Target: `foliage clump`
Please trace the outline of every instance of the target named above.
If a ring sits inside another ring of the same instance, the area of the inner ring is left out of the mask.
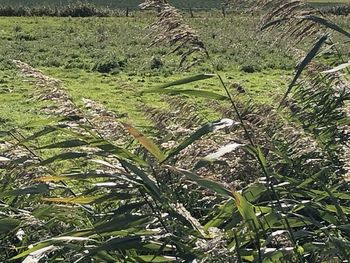
[[[93,68],[92,69],[92,70],[97,71],[101,73],[117,73],[125,68],[127,64],[127,60],[125,59],[109,58],[105,58],[107,59],[101,59],[101,61],[97,62]]]
[[[0,16],[5,16],[9,17],[14,16],[14,17],[35,16],[42,16],[65,17],[90,17],[94,16],[101,17],[105,17],[118,15],[118,11],[112,10],[106,8],[96,7],[94,4],[76,2],[78,3],[73,4],[69,4],[64,6],[35,6],[31,7],[18,5],[0,5]]]

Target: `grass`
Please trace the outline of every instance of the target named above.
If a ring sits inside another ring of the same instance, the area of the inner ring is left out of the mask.
[[[62,80],[76,102],[81,105],[81,99],[85,97],[99,101],[109,109],[119,113],[127,119],[133,120],[137,125],[146,126],[150,124],[146,118],[140,110],[140,103],[166,109],[168,105],[160,100],[160,96],[152,95],[141,96],[139,92],[179,78],[184,75],[192,75],[191,71],[184,73],[177,70],[178,61],[176,56],[163,57],[167,52],[166,48],[152,47],[147,47],[144,29],[151,20],[147,15],[130,18],[0,18],[1,33],[0,43],[4,48],[0,50],[0,60],[3,66],[3,74],[7,74],[12,80],[16,79],[16,83],[22,83],[10,63],[10,59],[19,59],[43,70],[45,74]],[[248,29],[237,28],[234,37],[230,34],[232,23],[245,24],[253,29],[256,24],[247,17],[234,17],[230,20],[223,20],[218,16],[212,15],[206,19],[195,19],[191,21],[209,44],[209,48],[214,55],[214,65],[227,76],[230,81],[240,83],[246,88],[249,95],[262,103],[272,103],[272,93],[279,89],[283,89],[286,79],[280,77],[292,69],[293,62],[284,51],[278,47],[272,51],[276,57],[270,57],[270,52],[264,52],[262,46],[271,44],[273,40],[268,38],[263,38],[259,40]],[[19,91],[17,101],[19,108],[9,117],[13,126],[22,124],[21,114],[28,114],[32,116],[26,120],[34,118],[35,113],[32,109],[33,105],[25,101],[32,88],[29,83],[19,85],[25,85],[26,92]],[[124,67],[112,65],[109,73],[101,73],[96,71],[96,65],[113,61],[124,61],[128,61]],[[221,92],[220,88],[215,85],[216,79],[201,83],[199,88]],[[164,67],[157,69],[151,69],[152,57],[159,57],[164,61]],[[11,95],[2,96],[2,106],[8,109],[12,107],[13,99],[9,99]],[[210,70],[210,65],[204,63],[191,70],[207,72]],[[254,69],[255,73],[247,73],[242,70],[242,62]],[[217,113],[206,109],[201,115],[210,115],[218,117]],[[218,22],[222,22],[222,30],[214,32],[214,27]],[[6,85],[15,85],[11,80],[6,80]],[[233,42],[234,38],[239,39],[239,43]],[[255,43],[251,45],[242,44],[246,42]],[[243,54],[247,54],[249,59],[243,58]],[[122,32],[129,31],[128,37]]]
[[[9,62],[13,59],[19,59],[43,70],[46,74],[62,80],[79,106],[83,97],[97,100],[110,109],[124,116],[124,120],[132,119],[135,124],[149,128],[150,122],[139,107],[144,104],[165,109],[169,106],[157,95],[140,96],[140,92],[157,86],[162,83],[172,81],[195,72],[211,72],[211,65],[204,63],[184,73],[178,70],[178,58],[173,55],[165,55],[170,51],[165,47],[149,47],[145,29],[152,20],[148,14],[138,14],[129,18],[116,17],[110,18],[56,18],[42,17],[0,18],[0,45],[4,48],[0,49],[0,62],[3,77],[1,87],[16,87],[12,93],[3,93],[1,97],[1,108],[8,121],[2,121],[2,127],[15,127],[36,117],[37,112],[32,109],[40,107],[27,100],[33,89],[19,74]],[[219,12],[211,12],[210,15],[199,13],[196,19],[187,19],[200,34],[212,55],[215,68],[225,76],[228,81],[238,83],[244,86],[249,96],[260,104],[273,105],[277,95],[284,90],[289,76],[293,70],[294,62],[289,51],[283,49],[284,41],[275,44],[275,38],[269,35],[255,34],[258,21],[248,16],[233,16],[223,20]],[[199,88],[217,92],[221,92],[214,79],[200,83]],[[198,109],[203,109],[199,114],[209,119],[220,116],[216,111],[201,106],[198,99]],[[152,69],[152,61],[154,57],[161,59],[164,65],[159,68]],[[336,19],[341,26],[348,26],[349,18]],[[97,68],[102,65],[107,68],[108,73],[100,73]],[[344,56],[350,51],[347,46],[342,46]],[[336,61],[335,57],[324,57],[329,61]],[[245,72],[248,68],[253,71],[253,73]],[[217,24],[221,24],[220,29],[215,28]],[[192,103],[192,98],[186,98]]]
[[[152,20],[147,16],[139,15],[132,18],[86,18],[82,20],[73,18],[5,18],[1,19],[2,32],[0,42],[6,48],[0,51],[0,59],[16,58],[31,62],[33,66],[76,68],[87,70],[92,70],[99,64],[107,64],[110,60],[123,62],[128,67],[124,70],[120,67],[111,66],[110,70],[115,72],[119,70],[125,71],[129,74],[140,72],[147,74],[171,73],[176,70],[178,62],[174,56],[162,57],[170,51],[164,47],[155,47],[149,48],[144,29]],[[218,14],[206,19],[201,19],[199,14],[198,19],[190,20],[194,27],[200,31],[203,38],[207,41],[212,52],[215,56],[215,64],[223,69],[239,65],[252,65],[258,71],[262,69],[292,69],[291,56],[279,46],[273,50],[274,58],[261,48],[265,45],[272,44],[274,40],[265,37],[259,38],[254,35],[256,21],[251,22],[249,17],[235,17],[231,20],[223,20]],[[160,57],[164,60],[166,67],[156,71],[151,69],[152,57]],[[233,25],[239,23],[247,27],[235,28],[235,36],[230,35],[229,31]],[[217,23],[222,23],[222,29],[218,31],[213,27]],[[121,33],[129,31],[129,37]],[[209,26],[209,30],[203,31]]]
[[[168,106],[162,103],[159,96],[155,95],[141,95],[142,91],[159,86],[164,83],[174,81],[187,75],[191,77],[192,73],[182,74],[175,74],[170,77],[166,78],[156,76],[150,77],[131,77],[125,74],[114,76],[108,76],[96,73],[88,73],[81,70],[73,70],[44,68],[43,70],[47,75],[52,76],[61,80],[65,83],[74,99],[78,102],[83,98],[87,98],[99,101],[106,105],[107,108],[116,112],[137,123],[142,120],[142,112],[137,110],[137,105],[140,103],[166,108]],[[282,91],[283,87],[287,80],[285,76],[289,71],[284,71],[276,70],[260,72],[250,74],[238,71],[230,71],[225,73],[226,77],[240,83],[245,87],[247,94],[259,103],[264,104],[273,104],[273,95],[277,90]],[[189,84],[187,88],[194,88],[213,91],[220,93],[222,89],[216,85],[216,79],[203,82],[199,84]],[[268,90],[261,88],[269,86]]]
[[[45,105],[45,103],[39,103],[33,100],[31,95],[33,94],[33,88],[28,81],[17,70],[13,69],[6,70],[0,71],[0,113],[1,111],[0,120],[0,129],[13,129],[38,119],[39,118],[44,118],[44,116],[39,113],[39,109]]]
[[[83,106],[82,98],[92,99],[102,104],[108,109],[121,116],[123,121],[131,121],[135,126],[146,128],[151,128],[151,123],[144,114],[140,105],[144,104],[163,109],[169,109],[169,104],[163,101],[161,96],[152,94],[141,95],[142,91],[156,87],[166,82],[173,81],[182,78],[184,75],[176,74],[166,79],[157,76],[149,77],[131,77],[125,74],[114,76],[97,73],[86,72],[79,69],[41,68],[46,75],[62,80],[65,86],[74,100],[79,106]],[[21,126],[38,118],[42,118],[38,111],[43,104],[34,103],[30,98],[34,91],[34,87],[26,82],[25,78],[15,71],[9,70],[7,72],[9,80],[16,89],[10,93],[4,93],[1,97],[1,111],[7,120],[2,122],[1,127],[5,128]],[[227,79],[241,83],[244,87],[248,96],[255,100],[259,104],[273,104],[276,91],[282,92],[287,80],[285,76],[288,72],[277,70],[253,73],[252,74],[244,73],[237,70],[224,73]],[[213,110],[201,106],[206,101],[199,99],[194,100],[188,96],[187,99],[190,102],[198,104],[199,114],[203,116],[208,120],[221,118],[219,114]],[[218,87],[216,80],[211,80],[198,84],[188,85],[188,88],[193,88],[214,91],[218,93],[222,93],[222,89]],[[5,90],[9,85],[1,83],[0,87]],[[269,87],[267,90],[262,87]],[[186,73],[190,76],[192,73]]]
[[[200,65],[187,72],[182,72],[177,69],[178,61],[176,55],[164,56],[168,51],[166,47],[149,47],[144,29],[152,20],[148,15],[140,14],[131,18],[51,18],[47,17],[17,18],[0,18],[0,43],[3,48],[0,51],[3,79],[0,87],[15,86],[15,92],[2,94],[2,111],[9,120],[2,123],[2,127],[19,125],[35,117],[36,111],[32,108],[38,106],[26,100],[33,88],[21,78],[10,63],[11,59],[19,59],[41,69],[48,75],[62,80],[79,106],[83,97],[99,101],[109,109],[124,116],[124,120],[131,119],[136,125],[149,127],[150,123],[140,109],[140,105],[144,104],[165,109],[169,106],[156,94],[140,96],[140,92],[164,83],[178,79],[185,75],[189,76],[195,72],[211,72],[211,66],[206,63]],[[189,23],[193,24],[207,44],[213,58],[213,65],[231,82],[235,82],[244,86],[249,96],[259,104],[273,105],[278,93],[283,91],[293,68],[294,62],[288,51],[283,49],[283,40],[272,48],[275,38],[255,33],[257,21],[248,16],[233,16],[228,19],[222,19],[220,13],[213,12],[203,20],[204,13],[200,14],[197,19],[189,19]],[[216,86],[216,80],[202,81],[197,88],[221,92],[221,88]],[[199,114],[209,119],[220,116],[217,112],[200,106],[200,99],[198,109],[205,108]],[[152,57],[160,58],[165,65],[157,69],[152,69]],[[110,61],[117,62],[108,67],[109,73],[99,73],[95,65],[110,65]],[[347,20],[339,19],[340,26],[346,26]],[[253,73],[245,72],[246,68],[253,69]],[[127,61],[121,68],[119,61]],[[221,26],[219,30],[215,27],[220,22]],[[349,52],[345,45],[343,53]],[[13,103],[15,99],[18,109]],[[237,23],[241,27],[234,27]],[[329,56],[330,61],[335,59]],[[128,35],[123,34],[128,30]]]

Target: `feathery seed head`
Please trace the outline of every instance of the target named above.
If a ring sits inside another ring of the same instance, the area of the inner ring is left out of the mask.
[[[163,5],[168,3],[168,1],[166,0],[145,0],[144,2],[139,5],[139,6],[141,9],[154,8],[161,8]]]
[[[308,18],[307,16],[322,15],[320,11],[311,7],[307,6],[302,0],[259,0],[256,4],[256,8],[261,8],[269,10],[262,20],[261,31],[270,28],[280,28],[282,32],[282,38],[288,35],[295,39],[299,42],[306,38],[319,32],[320,28],[318,24]]]
[[[188,68],[198,63],[208,56],[205,46],[196,31],[186,24],[182,16],[175,7],[166,1],[158,0],[160,1],[146,1],[139,6],[143,9],[148,8],[158,8],[160,12],[158,13],[157,20],[149,26],[151,33],[154,37],[151,46],[163,43],[167,44],[174,49],[168,53],[177,53],[181,54],[180,67],[182,67],[189,61],[190,57],[196,53],[201,54],[201,59],[192,57],[192,61],[185,67]]]

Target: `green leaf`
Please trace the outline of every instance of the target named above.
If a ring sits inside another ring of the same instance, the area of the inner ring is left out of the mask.
[[[69,235],[82,237],[83,236],[90,236],[94,234],[105,235],[103,236],[119,235],[115,233],[124,231],[124,236],[126,232],[131,234],[135,234],[140,231],[144,230],[146,224],[148,224],[154,218],[147,215],[139,215],[125,214],[117,216],[110,220],[106,220],[96,225],[92,228],[75,231],[70,233]],[[156,232],[150,232],[153,234]]]
[[[251,185],[248,188],[243,191],[243,195],[246,199],[249,202],[253,202],[257,200],[262,194],[266,192],[267,189],[264,184],[260,183],[255,183]]]
[[[129,202],[124,205],[123,205],[119,207],[115,210],[113,210],[113,213],[116,215],[122,215],[128,212],[132,212],[130,211],[141,209],[141,207],[142,207],[148,203],[144,201],[140,202],[132,203]]]
[[[149,263],[147,262],[156,263],[171,262],[176,261],[176,258],[172,257],[162,256],[150,255],[146,255],[148,256],[138,256],[134,258],[138,262],[144,262]]]
[[[93,239],[82,237],[66,236],[62,236],[60,237],[52,238],[40,243],[29,249],[15,256],[10,259],[11,261],[14,260],[27,256],[35,252],[50,246],[53,245],[70,247],[69,243],[75,241],[79,242],[94,241]]]
[[[7,131],[0,130],[0,137],[3,137],[11,135],[10,134],[10,133],[11,132]]]
[[[216,74],[199,74],[194,76],[182,79],[172,82],[165,84],[157,88],[160,89],[164,89],[169,87],[181,85],[202,80],[211,78],[216,76]]]
[[[159,200],[161,199],[161,193],[159,189],[155,183],[153,179],[150,178],[145,172],[141,170],[137,167],[125,161],[121,160],[121,164],[126,168],[132,172],[137,176],[140,177],[143,183],[144,188],[148,191],[148,193],[155,197]]]
[[[108,254],[109,253],[105,251],[101,251],[97,253],[96,253],[94,257],[100,260],[98,261],[96,262],[118,262],[118,259]]]
[[[83,133],[76,132],[71,129],[67,129],[68,125],[64,124],[57,124],[59,125],[47,126],[41,130],[22,140],[19,144],[23,144],[30,141],[34,140],[49,134],[56,132],[61,132],[65,134],[74,136],[74,138],[80,138],[83,140],[87,140],[91,138],[92,137],[89,137]],[[82,126],[81,126],[81,127],[85,128]]]
[[[89,171],[91,172],[80,173],[76,173],[60,175],[52,175],[41,177],[34,179],[34,181],[41,182],[55,182],[68,181],[72,181],[77,180],[75,181],[84,180],[89,180],[99,178],[108,178],[113,177],[113,178],[117,175],[111,176],[111,174],[105,173],[101,173],[97,171]]]
[[[102,156],[105,155],[113,154],[117,156],[119,158],[125,160],[129,160],[133,161],[142,166],[147,166],[148,164],[139,157],[136,155],[127,150],[114,145],[108,142],[104,142],[100,143],[93,143],[90,145],[98,148],[102,150],[104,152],[97,153]]]
[[[50,246],[52,244],[49,242],[42,242],[44,243],[39,243],[39,244],[21,253],[15,256],[10,259],[12,261],[29,255],[29,254],[39,250],[46,247]]]
[[[333,206],[336,211],[338,216],[342,219],[343,223],[349,223],[349,220],[347,216],[348,215],[350,214],[350,210],[348,207],[344,207],[339,204],[339,200],[335,197],[331,190],[328,189],[328,187],[322,184],[322,187],[324,191],[326,191],[329,196],[331,201],[334,204],[332,205],[326,205],[326,208],[330,210],[331,208],[332,210]]]
[[[55,206],[51,205],[46,205],[48,206],[41,205],[41,206],[32,212],[32,215],[37,218],[41,220],[46,218],[46,217],[51,215],[51,213],[56,213],[57,211],[56,209],[55,211]]]
[[[101,251],[116,250],[124,251],[125,250],[132,249],[136,249],[141,250],[144,244],[142,237],[136,236],[131,236],[133,237],[115,238],[111,239],[102,243],[102,245],[90,251],[90,255],[96,254],[97,253]]]
[[[307,178],[298,185],[297,184],[298,189],[301,189],[305,187],[311,183],[313,183],[319,180],[319,178],[325,176],[329,170],[328,168],[325,168],[323,169],[317,173],[311,176],[309,177],[311,178]]]
[[[218,212],[219,211],[209,222],[208,221],[204,227],[205,230],[207,230],[211,227],[220,227],[225,222],[232,217],[233,212],[235,209],[235,204],[233,200],[229,200],[218,208]]]
[[[75,140],[69,140],[61,142],[48,145],[38,148],[39,149],[47,149],[64,148],[71,148],[83,146],[88,145],[88,143],[82,140],[78,139],[73,139]]]
[[[109,232],[119,231],[125,229],[127,229],[133,227],[137,227],[141,228],[145,224],[153,219],[152,217],[145,215],[139,215],[125,214],[114,218],[111,220],[107,222],[95,226],[95,232],[99,234]]]
[[[51,245],[46,247],[45,247],[38,250],[29,254],[24,260],[23,263],[39,263],[42,258],[46,256],[45,255],[52,253],[54,251],[59,249],[58,247]]]
[[[340,216],[340,214],[344,214],[344,216],[342,217],[346,218],[345,214],[346,215],[350,215],[350,208],[343,206],[330,205],[326,205],[325,208],[328,211],[336,213]],[[346,219],[343,221],[347,221]]]
[[[313,59],[315,57],[322,46],[328,38],[328,34],[326,35],[324,35],[319,39],[308,53],[301,63],[298,65],[296,73],[291,83],[288,88],[287,92],[284,95],[280,103],[279,108],[282,106],[285,100],[291,91],[294,86],[301,75],[303,71],[306,67]]]
[[[171,167],[169,165],[169,168],[176,172],[184,175],[189,179],[195,182],[200,186],[212,191],[220,195],[222,195],[226,197],[233,197],[231,191],[227,190],[223,185],[214,181],[206,179],[200,177],[194,173],[183,169]]]
[[[68,160],[72,160],[84,157],[87,157],[88,155],[87,153],[77,152],[69,152],[65,153],[62,153],[47,159],[41,162],[41,165],[47,165],[52,163],[55,162],[63,161]]]
[[[22,144],[26,142],[31,141],[46,135],[54,132],[58,130],[58,127],[56,126],[48,126],[38,132],[35,133],[25,139],[21,141]],[[66,127],[66,126],[67,125],[63,126]]]
[[[273,251],[264,251],[263,257],[264,257],[263,263],[270,263],[279,262],[283,262],[283,259],[287,258],[287,256],[293,253],[293,250],[284,248],[278,248],[280,249],[276,249]]]
[[[350,117],[346,117],[337,121],[337,125],[342,126],[350,125]]]
[[[20,224],[20,220],[15,219],[11,218],[2,218],[4,219],[0,219],[0,234],[3,234],[11,231],[18,227]]]
[[[125,123],[123,123],[124,126],[133,137],[145,148],[155,157],[161,162],[162,161],[165,159],[165,155],[164,154],[156,144],[150,139],[145,136],[134,127],[129,124]]]
[[[90,180],[88,181],[96,182],[95,178],[119,178],[122,176],[128,175],[126,172],[120,171],[117,167],[113,166],[115,173],[112,174],[107,172],[102,172],[99,170],[94,170],[83,172],[85,171],[79,172],[81,171],[72,171],[71,173],[67,173],[60,175],[53,175],[45,176],[34,179],[34,181],[41,182],[50,182],[71,181],[75,181],[73,180],[79,181]],[[100,162],[97,163],[101,164]]]
[[[254,206],[250,203],[241,195],[237,192],[233,192],[234,195],[237,208],[241,215],[244,220],[244,221],[248,222],[249,225],[254,224],[252,228],[252,230],[255,230],[259,225],[257,217],[255,213],[255,211]]]

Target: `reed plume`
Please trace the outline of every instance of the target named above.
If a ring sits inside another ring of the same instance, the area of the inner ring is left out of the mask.
[[[322,13],[318,10],[307,5],[304,1],[300,0],[260,0],[256,2],[255,8],[263,9],[267,9],[268,11],[264,16],[261,23],[261,30],[276,28],[281,29],[282,33],[281,37],[290,36],[297,41],[297,43],[308,37],[313,35],[320,31],[320,25],[311,18],[314,16],[322,16]]]
[[[145,0],[144,2],[139,5],[139,6],[141,9],[154,8],[161,8],[164,4],[168,4],[168,1],[166,0]]]
[[[208,53],[203,42],[196,31],[186,24],[183,17],[175,7],[165,0],[151,1],[148,0],[140,5],[141,9],[156,8],[159,12],[156,21],[149,26],[151,33],[149,34],[154,36],[151,46],[164,43],[174,48],[168,54],[177,53],[182,57],[178,66],[188,68],[196,64],[201,62],[204,58],[208,57]],[[193,57],[195,53],[200,55],[200,57]],[[186,61],[188,63],[185,67]]]

